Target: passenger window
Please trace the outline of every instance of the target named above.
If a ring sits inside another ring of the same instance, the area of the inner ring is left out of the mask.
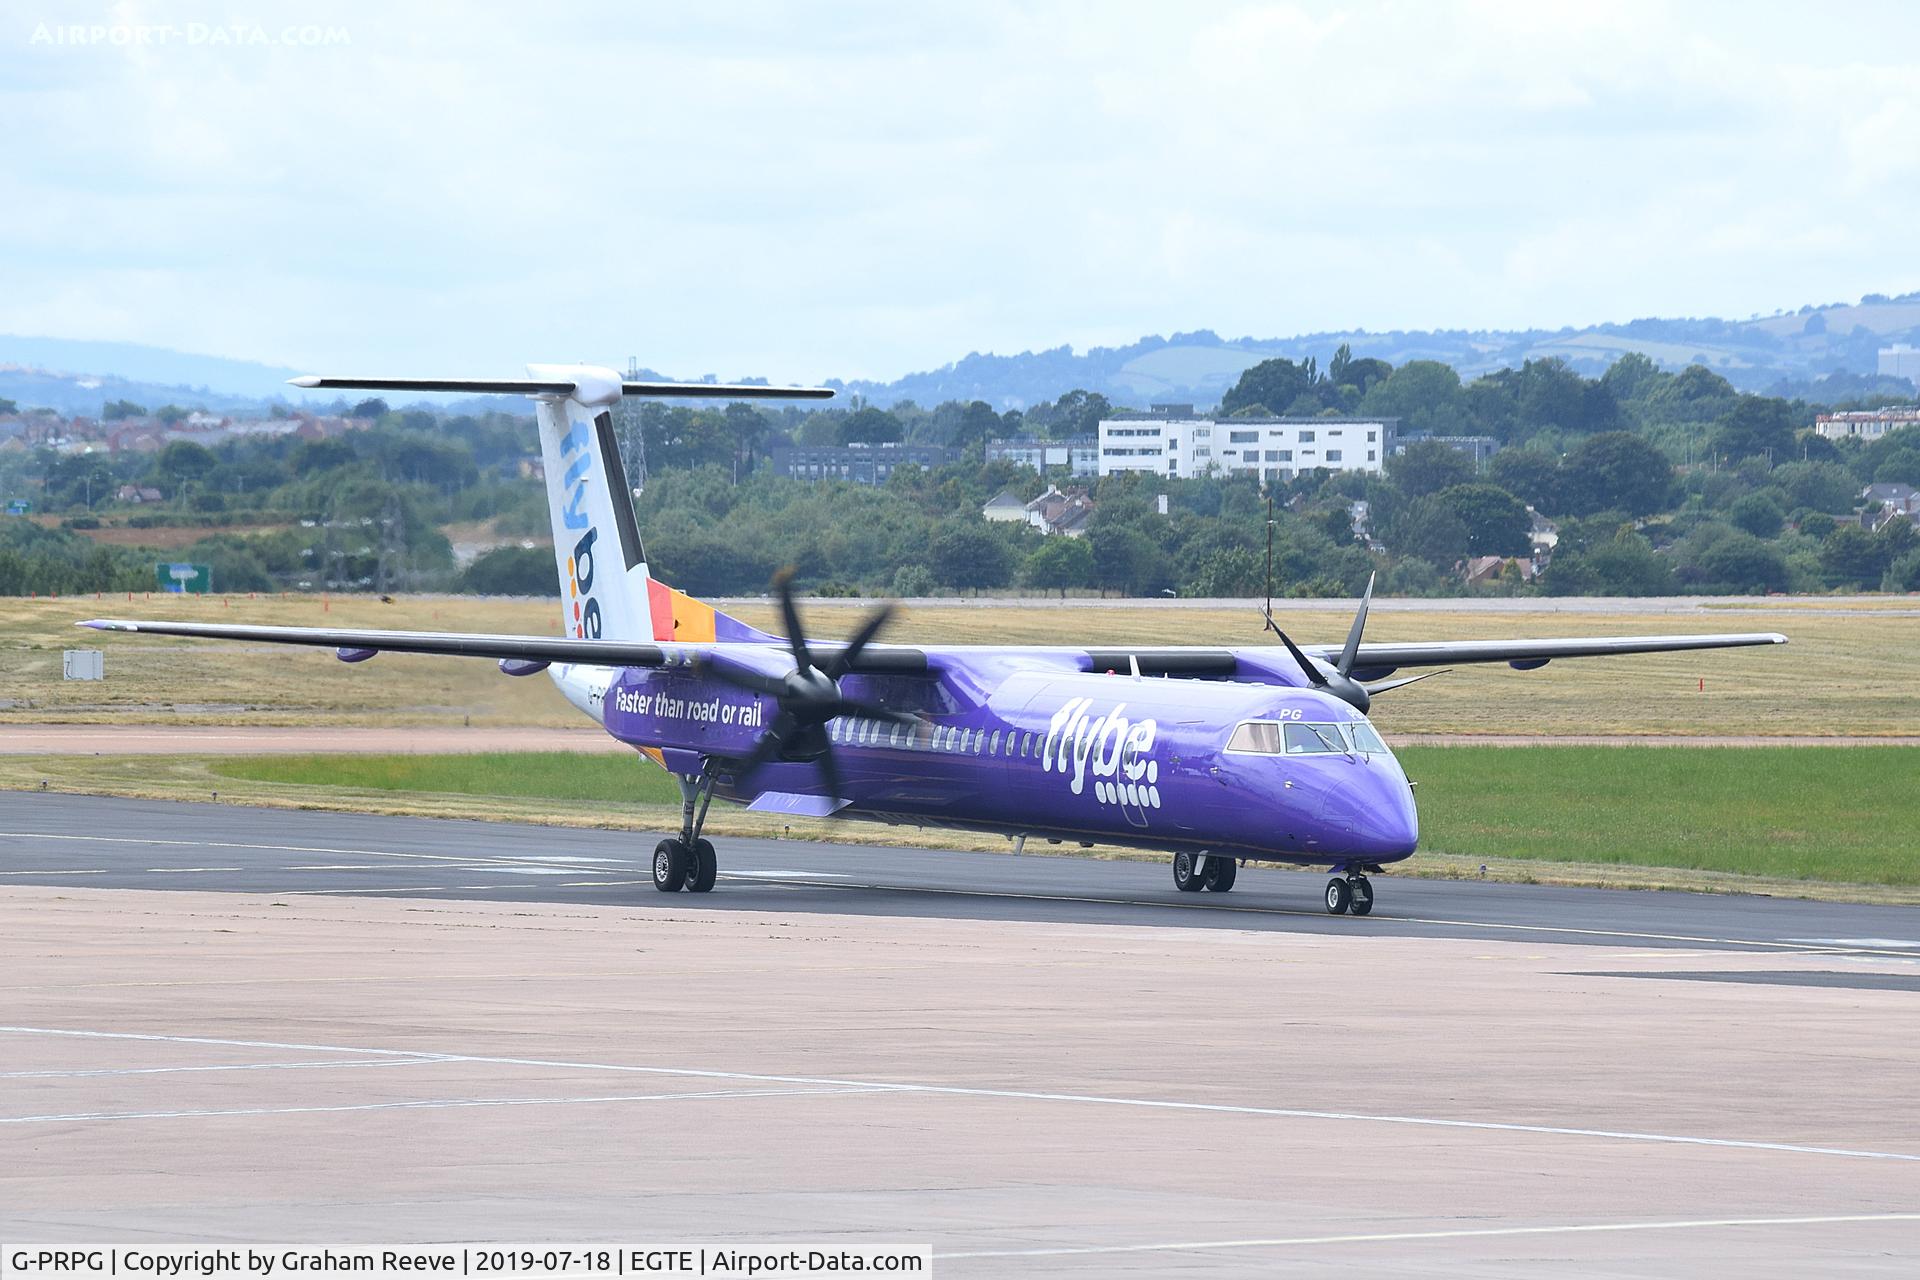
[[[991,736],[989,748],[989,754],[998,755],[1000,750],[1001,736],[1001,731],[996,729]]]

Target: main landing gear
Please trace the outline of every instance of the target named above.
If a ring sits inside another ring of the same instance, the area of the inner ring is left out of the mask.
[[[683,821],[680,835],[661,840],[654,851],[653,880],[656,890],[674,894],[684,888],[695,893],[711,892],[717,877],[717,858],[713,845],[700,835],[711,800],[715,777],[713,765],[709,760],[696,780],[680,779],[683,798]]]
[[[1374,891],[1368,878],[1363,874],[1353,872],[1345,875],[1336,875],[1327,882],[1325,894],[1325,903],[1328,913],[1336,915],[1350,913],[1359,916],[1365,916],[1370,914],[1374,904]]]
[[[1224,893],[1232,889],[1237,877],[1237,859],[1213,855],[1195,855],[1185,852],[1174,855],[1172,862],[1174,882],[1180,892],[1198,892],[1202,890]]]

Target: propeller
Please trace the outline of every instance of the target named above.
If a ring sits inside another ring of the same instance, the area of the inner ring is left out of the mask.
[[[1367,683],[1353,679],[1351,675],[1357,659],[1377,575],[1370,574],[1362,599],[1340,654],[1330,668],[1306,655],[1274,621],[1270,602],[1265,611],[1265,626],[1276,634],[1305,675],[1311,685],[1347,702],[1363,713],[1369,709],[1373,696],[1408,685],[1442,672],[1430,671],[1396,680]]]
[[[764,734],[738,766],[735,779],[742,785],[772,760],[815,761],[829,796],[841,797],[841,779],[827,727],[837,717],[851,715],[918,728],[924,726],[921,717],[843,695],[838,683],[893,617],[894,607],[885,603],[868,616],[850,640],[818,661],[808,645],[792,591],[793,570],[784,568],[773,580],[794,670],[776,675],[714,652],[699,661],[704,673],[744,691],[774,697],[779,708]]]

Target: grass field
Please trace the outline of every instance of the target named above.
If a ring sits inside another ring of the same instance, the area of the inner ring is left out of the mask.
[[[1551,602],[1522,610],[1375,610],[1368,639],[1397,640],[1777,629],[1792,638],[1787,647],[1558,662],[1543,670],[1521,674],[1503,666],[1463,668],[1381,699],[1374,718],[1388,734],[1901,735],[1920,727],[1920,621],[1913,600],[1894,598],[1857,604],[1805,598],[1678,614],[1627,605],[1606,612],[1564,611]],[[72,622],[101,614],[280,624],[556,633],[553,604],[454,597],[405,597],[390,606],[365,597],[286,596],[262,598],[124,597],[0,601],[0,727],[9,722],[340,724],[577,726],[584,722],[544,679],[506,679],[488,661],[384,655],[364,664],[343,665],[326,652],[76,631]],[[1258,614],[1244,608],[1128,606],[1070,609],[989,601],[906,607],[886,638],[906,642],[1259,644]],[[1286,611],[1288,630],[1299,640],[1338,642],[1352,617],[1344,609]],[[98,684],[60,679],[61,649],[78,646],[104,648],[108,679]],[[858,624],[869,602],[810,606],[808,620],[821,636],[845,635]],[[772,608],[756,603],[736,610],[747,621],[771,626]]]
[[[1899,886],[1920,885],[1920,835],[1890,816],[1889,797],[1914,795],[1920,780],[1920,747],[1836,748],[1506,747],[1412,747],[1400,753],[1409,775],[1419,783],[1423,849],[1454,857],[1662,867],[1772,878]],[[210,767],[220,777],[303,787],[548,799],[603,807],[677,803],[677,791],[665,773],[622,756],[530,753],[474,756],[282,757],[219,760]],[[842,823],[843,838],[859,840],[872,828]]]

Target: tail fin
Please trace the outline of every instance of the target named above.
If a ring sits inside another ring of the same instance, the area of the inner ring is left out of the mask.
[[[650,577],[630,489],[614,436],[610,407],[622,395],[622,382],[613,371],[569,366],[531,365],[528,373],[544,382],[571,384],[572,394],[539,396],[535,404],[560,584],[564,632],[571,637],[682,641],[770,641],[776,639]]]

